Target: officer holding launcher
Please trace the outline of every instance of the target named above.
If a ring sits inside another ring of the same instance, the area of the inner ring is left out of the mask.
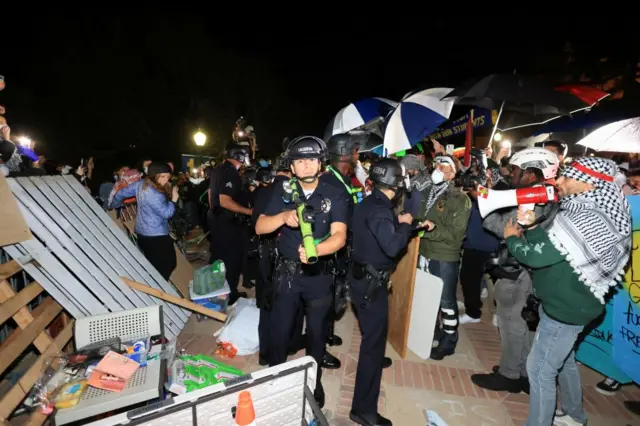
[[[313,356],[318,365],[316,388],[314,396],[321,408],[324,404],[325,396],[321,381],[321,368],[329,327],[330,312],[333,298],[330,257],[345,245],[347,233],[348,203],[345,191],[319,180],[322,163],[327,157],[326,145],[321,139],[311,136],[303,136],[292,140],[285,153],[294,177],[290,180],[274,185],[266,210],[258,218],[255,229],[258,236],[278,232],[276,245],[278,253],[273,278],[274,295],[271,314],[270,343],[268,354],[270,367],[285,362],[299,306],[304,305],[306,321],[307,354]]]
[[[370,178],[374,186],[373,193],[355,206],[353,218],[353,261],[348,276],[351,300],[355,308],[362,334],[354,394],[350,419],[360,425],[392,425],[391,421],[378,414],[377,409],[386,343],[388,318],[388,285],[390,276],[396,265],[396,256],[407,246],[412,230],[413,215],[406,213],[395,217],[394,210],[405,188],[409,188],[409,178],[403,166],[396,159],[384,158],[370,168]],[[429,220],[417,225],[432,230],[434,225]]]

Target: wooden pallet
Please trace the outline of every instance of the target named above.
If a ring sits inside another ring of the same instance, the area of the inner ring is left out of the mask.
[[[7,280],[22,270],[21,266],[14,260],[0,265],[0,325],[12,318],[18,326],[0,346],[0,375],[19,358],[32,343],[40,354],[35,363],[31,365],[20,379],[0,400],[0,424],[7,424],[7,419],[29,393],[36,382],[41,375],[44,368],[53,356],[59,355],[71,340],[73,333],[74,321],[70,319],[63,310],[62,306],[51,297],[47,295],[35,309],[30,310],[28,306],[31,301],[45,291],[38,282],[31,282],[16,294]],[[32,414],[24,424],[31,425],[42,425],[46,420],[48,416],[37,412]]]

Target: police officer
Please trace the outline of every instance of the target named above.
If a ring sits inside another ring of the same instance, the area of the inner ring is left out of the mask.
[[[244,255],[244,240],[243,227],[253,211],[248,207],[247,198],[242,189],[242,181],[238,170],[244,165],[249,165],[249,152],[246,147],[235,144],[229,144],[226,149],[226,160],[212,172],[210,181],[209,198],[210,211],[208,217],[209,227],[211,238],[211,262],[219,259],[224,262],[226,269],[226,279],[230,287],[231,293],[229,302],[233,304],[240,297],[247,297],[246,292],[239,293],[237,288],[243,265]]]
[[[266,235],[258,236],[258,276],[256,286],[256,295],[257,305],[260,310],[260,315],[258,328],[260,348],[259,351],[259,364],[263,366],[268,365],[269,323],[269,313],[271,309],[272,297],[271,274],[275,251],[275,233]],[[259,168],[256,173],[256,180],[259,184],[253,192],[254,200],[252,218],[252,226],[255,227],[258,217],[265,211],[270,198],[272,188],[271,184],[274,178],[270,168]],[[284,179],[288,180],[290,178],[285,176]],[[279,180],[284,178],[280,175]]]
[[[386,342],[388,318],[388,298],[387,287],[391,273],[396,264],[396,256],[407,246],[412,230],[411,226],[413,219],[410,213],[394,216],[394,208],[400,199],[404,188],[408,188],[408,176],[399,162],[395,159],[385,158],[371,166],[369,177],[374,186],[373,193],[361,203],[355,206],[353,220],[353,245],[352,264],[348,276],[351,300],[355,308],[362,334],[352,408],[350,415],[351,420],[362,425],[392,425],[391,421],[378,414],[377,409]],[[432,227],[429,222],[419,225]]]
[[[321,364],[328,332],[328,321],[331,309],[332,297],[329,257],[345,246],[347,228],[348,204],[343,192],[319,180],[322,162],[326,156],[326,145],[321,139],[311,136],[302,136],[291,141],[286,152],[294,178],[274,187],[265,213],[260,215],[256,224],[256,234],[263,235],[278,231],[277,242],[278,256],[273,277],[274,297],[271,318],[269,357],[269,364],[273,366],[285,362],[299,306],[304,305],[306,319],[307,353],[316,359],[318,367],[315,397],[321,408],[324,404],[325,396],[321,381]],[[305,225],[311,221],[313,241],[307,243],[308,248],[316,247],[317,259],[309,258],[303,245],[302,230],[296,206],[305,211],[302,217]]]

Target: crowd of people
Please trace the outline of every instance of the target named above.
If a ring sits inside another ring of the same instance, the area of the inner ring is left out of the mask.
[[[141,251],[167,280],[176,266],[174,240],[196,226],[209,234],[211,261],[223,260],[230,289],[230,303],[248,295],[237,290],[241,279],[244,287],[255,286],[260,316],[260,365],[274,366],[285,362],[288,356],[303,348],[318,362],[314,397],[321,408],[325,403],[322,369],[340,368],[340,361],[327,349],[342,342],[333,330],[350,300],[362,333],[351,419],[362,425],[392,425],[376,411],[383,369],[393,362],[385,356],[388,316],[388,285],[391,274],[412,236],[420,236],[418,267],[441,279],[444,284],[430,359],[438,361],[456,353],[460,325],[481,322],[487,273],[495,283],[496,324],[500,332],[502,355],[491,373],[471,376],[474,385],[494,391],[525,392],[531,396],[527,425],[576,425],[588,422],[582,403],[582,389],[575,358],[575,346],[584,328],[601,316],[610,289],[619,281],[631,251],[631,215],[625,196],[640,191],[640,170],[637,156],[609,159],[591,156],[565,161],[567,147],[558,140],[511,154],[509,146],[493,143],[483,149],[474,148],[466,167],[434,140],[425,141],[400,158],[373,159],[359,152],[362,136],[344,133],[325,140],[307,135],[292,140],[277,160],[255,163],[247,146],[228,144],[222,164],[194,174],[177,172],[171,163],[142,159],[137,168],[117,167],[108,181],[92,184],[94,160],[82,161],[73,173],[107,209],[118,209],[134,198],[137,206],[135,231]],[[12,140],[10,128],[0,115],[0,169],[5,176],[28,176],[71,172],[68,166],[45,171],[46,158]],[[529,188],[536,186],[552,186],[560,201],[524,208],[513,206],[482,215],[477,201],[488,191]],[[604,393],[614,393],[620,385],[608,378],[597,386]],[[556,382],[560,390],[560,408],[556,410]],[[464,301],[456,299],[460,282]]]

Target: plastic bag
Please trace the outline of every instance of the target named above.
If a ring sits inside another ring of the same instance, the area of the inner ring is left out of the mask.
[[[217,260],[211,265],[207,265],[194,271],[193,280],[193,293],[199,296],[206,295],[220,289],[224,286],[226,269],[223,261]]]

